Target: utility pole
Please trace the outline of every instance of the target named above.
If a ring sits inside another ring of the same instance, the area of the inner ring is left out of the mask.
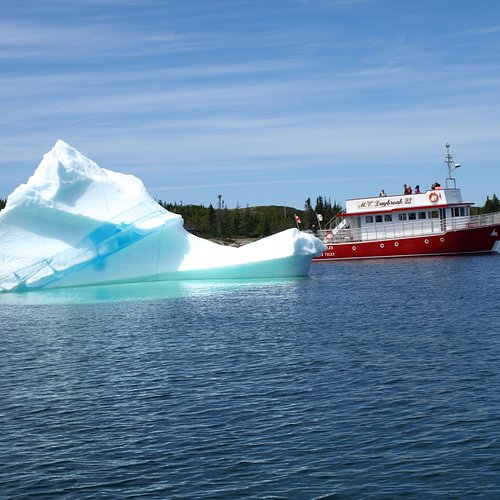
[[[218,208],[217,213],[218,233],[218,238],[221,242],[222,240],[222,220],[221,222],[222,214],[222,204],[223,204],[222,200],[222,196],[220,193],[218,196]]]

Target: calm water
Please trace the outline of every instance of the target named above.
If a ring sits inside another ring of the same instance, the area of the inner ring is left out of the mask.
[[[410,259],[313,265],[309,279],[270,281],[175,283],[89,288],[0,297],[0,497],[5,498],[239,498],[491,498],[500,497],[500,256],[481,257]]]

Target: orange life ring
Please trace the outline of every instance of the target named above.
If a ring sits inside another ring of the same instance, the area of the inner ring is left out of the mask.
[[[437,202],[439,198],[438,194],[434,192],[433,192],[429,194],[429,200],[433,203]]]

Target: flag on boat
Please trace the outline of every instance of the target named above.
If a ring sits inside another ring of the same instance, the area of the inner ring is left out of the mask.
[[[323,218],[322,214],[317,213],[316,216],[317,216],[317,220],[320,222],[322,222]]]
[[[294,215],[294,216],[296,223],[300,224],[301,222],[301,221],[300,217],[295,214]]]

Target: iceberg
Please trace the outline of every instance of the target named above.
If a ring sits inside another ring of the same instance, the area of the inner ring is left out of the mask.
[[[307,274],[313,257],[321,254],[326,248],[320,240],[295,228],[284,231],[238,248],[221,245],[196,236],[185,230],[182,217],[166,210],[148,193],[142,181],[136,177],[102,168],[62,140],[58,140],[52,150],[47,153],[27,183],[19,186],[8,196],[6,207],[0,213],[0,292],[18,292],[48,288],[120,283],[174,280],[273,278],[302,276]]]

